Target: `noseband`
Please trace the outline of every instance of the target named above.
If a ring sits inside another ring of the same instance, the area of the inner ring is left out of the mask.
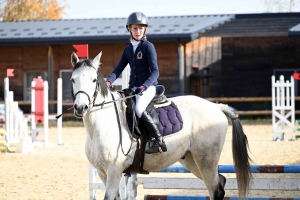
[[[84,91],[81,90],[79,91],[74,95],[73,91],[72,90],[73,101],[75,101],[76,97],[79,93],[81,93],[85,94],[88,98],[89,104],[88,103],[89,107],[92,103],[93,106],[93,107],[98,105],[95,104],[96,97],[97,98],[99,86],[99,82],[98,79],[97,79],[95,91],[92,97],[93,101],[94,102],[92,102],[90,97],[89,94],[88,94]]]

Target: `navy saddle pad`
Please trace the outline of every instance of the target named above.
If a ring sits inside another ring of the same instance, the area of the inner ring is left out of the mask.
[[[183,121],[180,113],[177,107],[174,102],[171,101],[170,105],[165,106],[157,108],[156,107],[156,111],[159,117],[159,123],[158,128],[163,137],[177,132],[181,130],[183,126]],[[131,114],[126,113],[127,120],[128,124],[130,130],[132,130],[132,116],[129,115]],[[138,135],[138,134],[136,130],[135,129],[133,135],[136,139]],[[146,129],[139,127],[142,132]]]

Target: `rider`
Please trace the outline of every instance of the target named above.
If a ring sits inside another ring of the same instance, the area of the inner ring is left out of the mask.
[[[142,12],[134,12],[128,16],[127,20],[126,29],[131,33],[130,43],[125,48],[117,65],[107,79],[106,82],[109,87],[119,76],[127,65],[129,63],[131,70],[129,84],[129,88],[136,94],[136,104],[135,111],[137,116],[142,119],[149,132],[155,139],[153,145],[145,152],[149,154],[168,151],[167,149],[162,136],[160,133],[156,123],[146,110],[146,108],[155,95],[156,93],[156,86],[158,82],[159,71],[157,61],[157,56],[155,48],[153,44],[146,40],[146,30],[148,26],[148,19]]]

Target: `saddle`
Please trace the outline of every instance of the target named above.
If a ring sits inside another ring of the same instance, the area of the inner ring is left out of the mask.
[[[131,173],[149,174],[149,172],[143,169],[144,160],[147,141],[148,139],[149,141],[149,134],[145,134],[147,131],[145,127],[144,127],[142,123],[139,123],[139,119],[135,116],[135,98],[130,98],[126,99],[126,115],[128,126],[134,138],[136,138],[138,142],[136,151],[135,152],[134,158],[133,162],[130,167],[123,172],[128,174]],[[165,105],[170,104],[170,102],[164,94],[165,90],[164,86],[162,85],[157,85],[156,88],[156,93],[154,97],[145,110],[149,111],[155,109],[155,105]],[[131,96],[133,92],[132,91],[131,89],[125,89],[119,92],[122,96],[128,97],[126,96]],[[157,118],[157,115],[152,116]],[[139,140],[140,142],[142,144],[139,144]]]

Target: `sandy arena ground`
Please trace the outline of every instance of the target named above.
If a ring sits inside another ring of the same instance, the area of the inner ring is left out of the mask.
[[[69,144],[52,147],[35,147],[35,153],[22,154],[16,153],[0,153],[1,160],[0,181],[0,199],[7,200],[86,200],[89,198],[88,181],[88,162],[84,153],[85,137],[86,136],[84,128],[63,128],[63,142]],[[252,164],[288,165],[300,164],[300,140],[276,142],[272,141],[272,129],[271,125],[244,125],[244,130],[248,138],[251,152]],[[190,195],[208,195],[207,191],[191,190],[144,190],[139,186],[137,199],[142,200],[145,194],[171,194],[175,195],[179,194]],[[300,191],[251,191],[250,196],[265,196],[287,198],[300,197]],[[225,143],[219,164],[232,164],[231,143],[231,127],[230,125],[227,135]],[[50,128],[49,133],[50,142],[56,142],[57,138],[57,128]],[[192,175],[186,174],[157,174],[160,176],[165,176],[192,177]],[[97,194],[97,199],[103,199],[104,192],[98,189]],[[226,196],[237,195],[237,191],[226,191]],[[300,175],[288,175],[288,177],[296,178],[300,179]],[[43,139],[41,134],[38,139]],[[150,176],[157,175],[153,172]],[[281,177],[284,175],[276,175]]]

